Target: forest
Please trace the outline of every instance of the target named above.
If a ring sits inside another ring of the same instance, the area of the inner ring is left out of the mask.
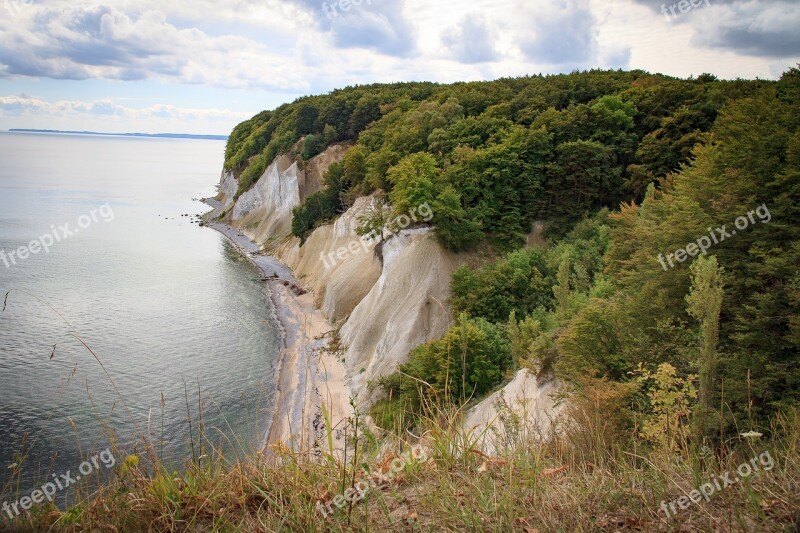
[[[226,167],[239,177],[240,193],[248,189],[277,155],[295,150],[297,158],[308,160],[336,142],[349,146],[343,161],[329,167],[324,188],[295,210],[292,231],[299,238],[347,210],[358,196],[376,193],[398,214],[427,201],[435,215],[430,222],[443,246],[474,258],[453,274],[451,303],[456,323],[445,337],[414,349],[405,365],[379,383],[386,395],[370,412],[378,425],[398,432],[413,427],[434,401],[461,405],[486,395],[522,368],[563,381],[571,393],[598,396],[616,434],[658,446],[680,433],[696,444],[715,443],[742,432],[769,433],[771,417],[796,405],[800,397],[800,140],[800,70],[792,68],[777,81],[719,80],[710,74],[684,80],[640,71],[594,71],[447,85],[412,83],[350,87],[321,96],[307,97],[256,116],[235,128],[226,148]],[[525,246],[535,222],[541,222],[547,246]],[[685,248],[669,268],[662,266],[664,256]],[[723,227],[728,237],[704,243]],[[744,216],[748,228],[734,233]]]

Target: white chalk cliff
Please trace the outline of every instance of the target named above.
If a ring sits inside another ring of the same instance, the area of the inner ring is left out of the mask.
[[[323,225],[312,232],[303,244],[290,234],[292,209],[302,204],[306,197],[322,188],[322,176],[329,165],[342,159],[347,148],[335,145],[302,166],[285,155],[276,158],[252,188],[233,200],[239,185],[232,173],[224,172],[220,181],[218,199],[223,207],[214,214],[224,213],[224,221],[237,228],[292,269],[299,282],[313,294],[314,303],[334,326],[340,326],[340,336],[344,350],[344,370],[347,387],[362,411],[375,400],[372,383],[396,370],[398,365],[406,362],[410,351],[418,345],[442,337],[452,325],[449,303],[451,275],[460,263],[458,256],[448,251],[439,244],[430,228],[412,227],[390,237],[382,246],[382,262],[375,252],[376,243],[366,243],[356,232],[359,217],[366,212],[374,201],[372,197],[358,198],[350,209],[331,224]],[[467,423],[489,423],[496,398],[491,397],[474,408]],[[517,398],[520,392],[532,394],[542,403],[542,392],[531,388],[530,379],[520,386],[520,375],[510,384],[507,396]]]

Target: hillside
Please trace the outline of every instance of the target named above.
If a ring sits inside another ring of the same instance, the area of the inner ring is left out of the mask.
[[[294,291],[328,320],[331,331],[292,349],[308,358],[303,368],[283,367],[285,375],[307,375],[305,403],[313,392],[317,401],[300,426],[275,432],[263,456],[231,466],[217,453],[174,474],[132,458],[100,495],[67,512],[36,513],[28,524],[68,529],[248,530],[653,531],[792,531],[800,527],[798,472],[800,365],[800,69],[790,69],[778,81],[718,80],[711,75],[685,80],[638,71],[595,71],[448,85],[421,83],[360,86],[305,98],[259,114],[233,129],[212,217],[255,242],[254,247],[291,267],[294,277],[278,289],[284,301]],[[320,390],[331,380],[351,395],[349,409]]]
[[[452,279],[453,337],[475,339],[467,365],[439,375],[451,353],[449,337],[413,351],[404,373],[431,384],[457,402],[488,393],[521,366],[567,380],[589,375],[623,386],[638,372],[655,372],[663,362],[673,366],[682,380],[697,374],[705,406],[719,405],[725,383],[724,412],[702,435],[722,439],[737,429],[766,431],[769,417],[797,402],[797,247],[796,243],[798,70],[788,71],[780,81],[719,81],[708,75],[686,81],[642,72],[599,71],[452,85],[402,84],[353,87],[322,96],[305,98],[257,116],[234,129],[226,149],[226,171],[237,179],[233,200],[246,193],[278,153],[290,153],[302,164],[333,146],[346,147],[341,163],[330,164],[316,190],[293,208],[291,232],[301,239],[294,256],[312,232],[355,206],[357,198],[370,196],[387,207],[369,210],[360,220],[367,227],[378,214],[390,221],[422,205],[430,205],[432,230],[444,249],[463,253]],[[378,375],[388,396],[421,408],[417,385],[398,376]],[[542,225],[549,246],[527,248],[536,221]],[[381,405],[384,428],[396,425],[399,406]],[[711,229],[742,225],[742,216],[750,229],[731,239]],[[723,291],[718,309],[703,307],[713,292]],[[696,241],[682,256],[669,255]],[[459,388],[445,382],[460,375]],[[691,269],[686,258],[701,255]]]

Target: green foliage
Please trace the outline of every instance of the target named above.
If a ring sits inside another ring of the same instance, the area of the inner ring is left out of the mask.
[[[484,318],[493,322],[505,323],[513,313],[518,317],[525,318],[540,309],[556,311],[556,296],[552,287],[561,284],[564,289],[560,294],[569,309],[574,306],[575,293],[585,295],[595,288],[594,281],[604,268],[603,257],[609,242],[608,213],[603,211],[591,219],[586,219],[579,223],[559,244],[548,249],[530,248],[511,252],[501,259],[477,269],[462,266],[454,272],[451,285],[452,292],[451,301],[456,312],[466,312],[472,316]]]
[[[356,196],[367,193],[372,189],[365,183],[367,170],[365,149],[357,145],[349,150],[345,155],[343,162],[343,190],[348,191],[348,200],[346,203],[348,207],[354,202]]]
[[[522,246],[535,220],[545,220],[549,236],[562,237],[572,224],[604,207],[616,209],[620,201],[641,199],[649,183],[658,183],[690,159],[692,147],[703,140],[726,101],[751,95],[763,82],[722,82],[707,76],[699,80],[680,80],[642,72],[592,71],[553,76],[542,76],[441,86],[427,83],[405,83],[349,87],[327,95],[305,97],[242,123],[232,132],[226,151],[225,166],[240,178],[240,192],[248,189],[275,157],[288,151],[299,138],[307,136],[302,156],[306,160],[336,142],[355,143],[356,171],[346,170],[341,196],[346,209],[357,197],[381,189],[391,194],[394,184],[388,173],[408,156],[422,153],[432,156],[443,178],[427,196],[431,207],[438,200],[437,234],[443,244],[454,252],[468,249],[485,238],[503,252]],[[786,76],[784,94],[792,94],[792,76]]]
[[[696,147],[694,162],[662,184],[662,191],[650,187],[641,206],[628,205],[612,216],[614,226],[605,267],[620,292],[612,298],[614,304],[609,312],[595,313],[593,322],[606,325],[590,335],[577,335],[587,317],[582,312],[559,341],[562,361],[593,361],[592,367],[619,380],[639,361],[651,368],[666,360],[684,375],[694,368],[700,369],[703,405],[717,407],[724,382],[725,416],[723,430],[736,428],[767,429],[759,425],[778,409],[799,403],[797,391],[800,363],[796,332],[798,309],[793,282],[800,262],[799,195],[796,122],[792,125],[788,106],[770,86],[732,102],[721,110],[712,130],[712,144]],[[683,247],[724,224],[730,232],[737,217],[749,216],[755,220],[745,229],[714,245],[711,251],[723,273],[718,281],[695,279],[696,289],[692,289],[691,269],[683,262],[665,270],[659,265],[658,256]],[[719,287],[726,286],[719,313],[719,343],[714,318]],[[685,304],[691,289],[693,294],[688,312]],[[591,338],[608,338],[602,347]],[[701,321],[699,335],[693,317]]]
[[[675,368],[666,362],[658,366],[657,372],[652,373],[640,368],[639,381],[649,388],[649,400],[651,412],[642,423],[640,434],[644,439],[656,445],[669,456],[672,456],[687,439],[686,422],[691,419],[694,401],[697,397],[697,392],[691,380],[697,376],[679,377]]]
[[[307,161],[319,154],[325,149],[325,143],[322,136],[312,134],[305,137],[303,147],[302,156],[303,160]]]
[[[455,271],[452,278],[452,293],[451,302],[456,313],[465,312],[472,316],[481,317],[493,322],[502,323],[508,320],[512,312],[521,317],[527,316],[539,307],[552,308],[554,277],[553,273],[547,269],[543,251],[536,249],[526,249],[511,253],[504,259],[476,270],[463,266]]]
[[[293,209],[292,234],[304,240],[308,234],[320,224],[329,220],[344,211],[341,198],[343,167],[342,163],[335,163],[330,166],[324,177],[325,188],[309,196],[303,205]]]
[[[320,111],[313,105],[309,103],[303,103],[298,107],[296,116],[295,131],[300,135],[306,135],[315,131],[315,126]]]
[[[452,278],[452,303],[456,312],[509,331],[509,351],[518,363],[538,370],[551,366],[568,381],[592,374],[607,383],[628,384],[639,365],[651,372],[668,362],[680,380],[699,372],[702,405],[717,405],[725,386],[723,432],[737,427],[764,430],[763,421],[800,401],[800,173],[799,69],[788,70],[779,81],[721,81],[709,75],[683,80],[643,72],[595,71],[450,85],[399,84],[353,87],[279,107],[236,126],[226,148],[226,167],[237,175],[245,191],[277,155],[288,152],[302,134],[354,145],[324,191],[312,196],[295,213],[294,234],[303,235],[351,204],[357,196],[384,190],[396,216],[428,203],[439,240],[452,251],[463,251],[485,240],[503,254],[496,262],[476,268],[461,267]],[[730,232],[737,217],[754,217],[756,211],[769,219],[753,219],[748,228],[712,246],[719,273],[711,285],[697,277],[707,263],[694,257],[664,269],[658,259],[726,224]],[[414,357],[414,376],[439,383],[445,350],[434,342]],[[549,241],[545,249],[521,249],[536,222],[543,222]],[[726,294],[715,314],[716,290],[724,285]]]
[[[690,267],[692,274],[692,286],[686,298],[688,314],[700,322],[700,338],[702,345],[697,365],[699,369],[699,404],[695,417],[696,437],[700,443],[709,428],[709,423],[718,421],[710,419],[714,412],[714,378],[717,362],[717,351],[719,340],[719,320],[723,297],[723,290],[721,283],[722,270],[718,266],[716,258],[699,257]],[[714,427],[719,427],[715,422]]]
[[[336,128],[329,124],[326,124],[324,128],[322,136],[323,136],[324,145],[327,146],[331,144],[336,141],[338,137],[338,133]]]
[[[462,404],[473,397],[480,397],[500,383],[512,365],[511,348],[504,326],[493,324],[483,319],[471,319],[462,313],[457,324],[443,338],[421,346],[412,351],[408,362],[400,366],[400,371],[380,381],[390,400],[411,408],[411,412],[420,413],[425,398],[434,398],[458,404]],[[387,416],[386,411],[397,413],[401,409],[396,406],[390,408],[385,401],[382,405],[384,422],[397,423],[398,415]],[[383,426],[387,429],[397,429],[391,426]]]
[[[438,195],[432,204],[431,208],[434,214],[433,220],[436,230],[436,234],[443,245],[452,251],[459,251],[467,249],[480,242],[483,238],[482,228],[479,222],[470,218],[462,205],[461,196],[452,185],[447,185]]]
[[[390,193],[390,199],[396,216],[409,213],[420,205],[433,203],[437,196],[437,185],[441,183],[440,174],[436,161],[431,155],[424,153],[417,153],[404,158],[395,166],[391,168],[388,174],[389,180],[393,187]]]

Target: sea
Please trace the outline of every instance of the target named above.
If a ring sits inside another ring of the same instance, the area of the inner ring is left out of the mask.
[[[262,446],[272,404],[280,336],[272,305],[257,269],[218,232],[199,225],[193,217],[210,209],[198,199],[215,195],[224,156],[223,141],[137,138],[78,135],[0,133],[0,430],[0,503],[26,494],[69,471],[74,479],[89,458],[109,449],[116,456],[94,464],[92,475],[99,479],[108,464],[156,459],[167,471],[183,469],[189,461],[208,461],[216,454],[231,462],[250,456]],[[57,492],[56,503],[70,502],[80,482]]]

